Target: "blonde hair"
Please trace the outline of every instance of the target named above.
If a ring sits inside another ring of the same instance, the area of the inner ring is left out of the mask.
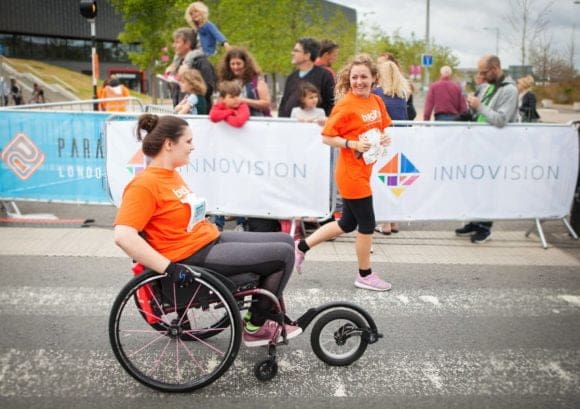
[[[209,9],[202,1],[197,1],[190,4],[186,10],[185,15],[185,19],[191,27],[198,27],[204,24],[209,21]],[[202,14],[203,21],[198,25],[192,20],[191,15],[191,10],[195,10]]]
[[[409,84],[400,71],[396,63],[386,60],[388,61],[382,61],[377,64],[378,74],[377,84],[382,88],[384,94],[391,97],[397,97],[407,99],[411,92]]]
[[[524,90],[528,90],[532,88],[534,84],[534,79],[531,75],[527,75],[527,76],[521,78],[517,80],[517,83],[522,86],[522,87]]]
[[[193,93],[197,95],[205,95],[207,91],[207,86],[201,74],[198,70],[194,69],[186,69],[179,72],[179,77],[180,81],[183,81],[189,84],[192,88]]]
[[[337,79],[335,89],[335,100],[337,101],[341,99],[351,90],[350,79],[350,73],[353,67],[359,65],[363,65],[369,68],[369,69],[373,78],[377,76],[377,67],[373,60],[369,54],[359,54],[353,58],[344,66],[340,70],[337,75]]]

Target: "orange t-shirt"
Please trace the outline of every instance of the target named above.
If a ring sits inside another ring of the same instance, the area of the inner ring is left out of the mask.
[[[182,260],[190,256],[220,236],[217,227],[204,219],[193,226],[192,230],[188,233],[187,228],[192,211],[190,205],[182,201],[191,191],[187,186],[178,172],[154,167],[148,167],[128,184],[124,191],[122,201],[114,222],[115,225],[126,225],[145,232],[148,243],[160,253],[174,262]]]
[[[368,98],[356,96],[350,92],[341,99],[334,107],[322,131],[323,136],[339,136],[354,141],[358,141],[359,135],[371,129],[375,128],[382,131],[392,123],[381,98],[371,93]],[[353,149],[341,148],[338,158],[335,173],[335,178],[340,195],[347,199],[358,199],[368,197],[372,195],[370,180],[373,164],[366,165],[362,157],[357,158]]]

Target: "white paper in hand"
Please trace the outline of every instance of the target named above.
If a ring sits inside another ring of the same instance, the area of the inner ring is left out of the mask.
[[[378,129],[374,128],[359,135],[359,140],[363,141],[367,141],[371,143],[371,146],[369,150],[363,153],[363,158],[366,164],[370,164],[376,162],[381,156],[385,156],[387,153],[386,147],[381,145],[380,142],[381,133]]]

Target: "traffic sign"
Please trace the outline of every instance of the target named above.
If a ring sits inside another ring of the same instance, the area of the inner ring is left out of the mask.
[[[427,67],[431,67],[433,64],[433,55],[429,54],[422,54],[421,58],[422,64],[422,66]]]

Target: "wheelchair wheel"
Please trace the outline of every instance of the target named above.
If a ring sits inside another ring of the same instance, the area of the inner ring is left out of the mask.
[[[219,280],[208,274],[202,272],[188,288],[179,288],[167,278],[152,271],[135,277],[122,289],[114,302],[109,321],[109,337],[114,354],[124,369],[138,381],[152,388],[166,392],[189,392],[216,381],[232,364],[239,350],[241,339],[241,318],[236,302],[230,292]],[[151,308],[145,309],[139,301],[135,302],[145,289],[149,293]]]
[[[206,311],[207,316],[206,321],[209,323],[207,328],[199,328],[195,338],[191,337],[186,330],[191,330],[188,322],[181,323],[184,330],[180,338],[184,341],[192,341],[197,338],[202,339],[206,339],[218,334],[230,324],[227,312],[219,311]],[[140,312],[143,319],[154,329],[158,331],[164,331],[166,327],[157,319],[152,317],[155,315],[160,315],[157,307],[154,301],[156,297],[147,297],[154,291],[150,284],[139,289],[134,296],[136,306]],[[177,314],[183,314],[186,310],[178,310]],[[145,299],[143,294],[147,294]],[[211,320],[210,315],[214,315]]]
[[[365,335],[365,330],[367,326],[363,318],[352,311],[343,309],[331,310],[325,313],[318,319],[313,327],[311,334],[311,345],[314,352],[320,360],[328,364],[334,366],[347,366],[359,359],[363,354],[367,348],[368,342]]]

